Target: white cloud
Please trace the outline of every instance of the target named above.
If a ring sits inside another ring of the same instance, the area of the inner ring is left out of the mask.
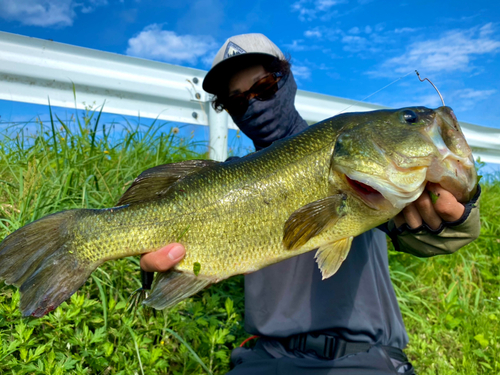
[[[436,108],[443,105],[439,96],[436,92],[435,92],[418,96],[415,96],[412,101],[408,101],[403,105],[398,105],[397,108],[401,107],[412,106],[422,106],[430,108]],[[431,88],[429,88],[429,92],[430,91],[434,90]]]
[[[294,51],[302,51],[307,47],[302,44],[303,40],[293,40],[292,44],[285,44],[284,47],[289,50]]]
[[[179,35],[172,31],[167,30],[163,30],[161,25],[153,24],[148,26],[135,37],[129,39],[126,54],[134,56],[164,61],[174,63],[186,63],[195,64],[201,58],[206,57],[207,54],[211,54],[218,46],[211,36]]]
[[[108,5],[108,1],[106,0],[89,0],[87,5],[84,3],[80,4],[82,13],[89,13],[95,10],[96,7]]]
[[[17,0],[2,0],[0,3],[0,17],[12,21],[18,21],[25,25],[43,26],[71,26],[76,15],[74,9],[75,5],[72,0],[25,0],[21,1]]]
[[[356,26],[357,27],[351,27],[353,28],[349,29],[348,33],[353,34],[359,34],[363,32],[367,34],[371,34],[373,30],[371,26],[367,25],[362,29]]]
[[[330,28],[322,26],[318,26],[306,31],[305,30],[304,35],[305,37],[312,38],[325,39],[331,41],[338,40],[340,35],[343,35],[344,33],[341,29],[337,28]]]
[[[479,99],[481,100],[486,98],[492,95],[498,91],[494,89],[486,90],[485,90],[463,89],[462,90],[458,90],[454,93],[460,98],[469,99]]]
[[[299,66],[293,65],[292,68],[293,75],[299,80],[302,79],[306,79],[306,80],[311,78],[311,69],[305,66]]]
[[[477,90],[468,88],[466,89],[456,90],[450,94],[450,98],[453,103],[453,106],[458,108],[462,111],[473,109],[477,104],[481,102],[486,100],[498,91],[494,89],[484,90]]]
[[[418,30],[417,28],[413,28],[406,27],[402,28],[398,28],[393,31],[397,34],[405,33],[409,33],[414,32]]]
[[[480,28],[480,37],[485,37],[491,34],[493,34],[494,30],[494,26],[492,23],[488,23]]]
[[[364,37],[353,35],[344,35],[341,40],[344,45],[343,50],[356,53],[361,52],[369,52],[367,51],[374,52],[375,50],[374,43]]]
[[[335,41],[340,41],[343,45],[343,50],[349,52],[365,54],[379,52],[382,46],[387,46],[391,44],[393,38],[386,37],[384,33],[375,32],[373,27],[369,25],[361,26],[362,27],[355,26],[346,31],[339,28],[330,28],[323,26],[318,26],[306,31],[304,35],[309,38],[315,38],[332,42]],[[327,53],[328,53],[327,49],[322,49]],[[307,49],[312,49],[306,45]],[[319,48],[319,46],[315,46],[315,48]],[[301,49],[305,50],[306,48]]]
[[[317,28],[312,30],[307,30],[304,32],[304,36],[307,37],[314,37],[321,38],[322,36],[322,34]]]
[[[496,89],[483,90],[469,89],[471,88],[446,91],[446,86],[442,86],[442,93],[445,104],[461,112],[467,111],[475,108],[481,103],[492,99],[491,97],[498,93]],[[407,94],[403,95],[387,97],[383,100],[384,104],[395,108],[399,108],[411,106],[424,106],[430,108],[436,108],[442,105],[441,99],[431,86],[426,84],[425,86],[415,88],[410,90],[406,86]]]
[[[293,40],[291,44],[285,44],[284,46],[287,50],[296,52],[299,51],[303,51],[319,49],[320,47],[315,45],[304,43],[304,39],[300,39],[296,40]]]
[[[490,37],[492,25],[488,24],[480,28],[474,28],[467,30],[455,30],[447,32],[441,38],[437,39],[416,42],[411,44],[401,56],[390,58],[382,64],[382,70],[391,72],[404,73],[416,69],[420,69],[426,72],[440,72],[471,71],[474,67],[472,62],[478,55],[492,54],[500,51],[500,41]]]
[[[328,10],[335,5],[341,2],[333,0],[316,0],[315,3],[316,8],[320,11],[324,11]]]
[[[10,21],[16,21],[25,25],[45,27],[60,27],[71,26],[76,16],[75,10],[80,8],[81,13],[88,13],[94,11],[97,7],[104,6],[108,4],[107,0],[87,0],[80,2],[73,0],[0,0],[0,17]]]
[[[304,21],[311,21],[319,17],[323,20],[329,19],[336,11],[331,9],[336,5],[348,2],[345,0],[299,0],[292,4],[291,8],[293,12],[299,12],[299,20]]]
[[[315,18],[316,18],[316,13],[314,10],[306,8],[305,5],[307,2],[307,0],[300,0],[294,3],[293,3],[291,7],[292,11],[295,11],[299,13],[299,19],[302,21],[311,20]]]
[[[210,52],[209,52],[204,56],[201,59],[202,64],[206,66],[207,68],[211,68],[212,64],[217,53],[217,50],[215,49]]]

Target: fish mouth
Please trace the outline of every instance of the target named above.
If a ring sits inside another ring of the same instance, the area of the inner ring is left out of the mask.
[[[401,210],[407,205],[415,200],[421,195],[425,188],[427,180],[426,181],[427,167],[411,168],[405,171],[392,165],[386,169],[387,175],[382,178],[379,176],[371,175],[354,170],[340,167],[336,169],[345,176],[345,180],[356,196],[360,199],[370,208],[377,210],[393,210],[394,208]]]
[[[383,209],[389,202],[384,196],[381,192],[369,185],[355,179],[351,178],[346,174],[344,174],[346,180],[349,185],[360,199],[369,207],[373,209],[378,210]]]

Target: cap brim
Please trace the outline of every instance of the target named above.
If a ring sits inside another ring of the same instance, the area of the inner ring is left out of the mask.
[[[202,86],[205,91],[209,93],[216,94],[220,93],[221,89],[224,90],[227,88],[227,83],[232,74],[250,65],[261,63],[266,63],[271,61],[277,57],[266,53],[245,53],[230,57],[220,62],[211,69],[204,78]]]

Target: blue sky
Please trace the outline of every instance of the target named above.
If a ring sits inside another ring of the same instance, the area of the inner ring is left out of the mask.
[[[420,83],[413,72],[417,68],[423,77],[431,79],[441,92],[447,105],[452,107],[460,120],[500,129],[500,2],[479,0],[473,1],[407,1],[361,0],[235,1],[207,0],[185,1],[129,0],[0,0],[0,30],[70,44],[208,70],[213,57],[222,43],[231,35],[253,32],[264,33],[292,58],[293,69],[300,89],[357,100],[361,100],[399,78],[408,75],[366,101],[391,107],[421,105],[436,107],[440,105],[439,97],[429,83]],[[37,107],[1,102],[2,120],[10,113],[43,111]]]

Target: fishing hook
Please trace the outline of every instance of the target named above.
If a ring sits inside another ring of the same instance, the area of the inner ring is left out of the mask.
[[[437,92],[442,102],[443,106],[445,106],[445,104],[442,96],[436,86],[427,78],[421,79],[418,71],[416,69],[415,71],[417,75],[417,76],[421,82],[424,82],[426,80],[432,85]]]

